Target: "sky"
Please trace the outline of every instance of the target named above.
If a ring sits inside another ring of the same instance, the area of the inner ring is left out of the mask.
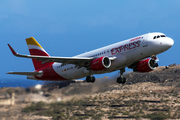
[[[29,54],[25,39],[33,36],[50,55],[53,56],[70,57],[108,45],[134,37],[150,32],[161,32],[172,38],[174,41],[174,46],[167,51],[158,55],[159,60],[159,66],[164,66],[175,63],[180,65],[179,45],[180,43],[178,37],[180,29],[180,13],[179,15],[180,7],[180,0],[110,0],[50,0],[1,0],[0,3],[0,52],[1,56],[0,63],[0,72],[1,78],[27,78],[24,76],[7,75],[6,73],[10,71],[34,71],[34,68],[31,59],[19,58],[12,55],[7,45],[9,43],[18,53]],[[120,72],[118,70],[114,73]]]

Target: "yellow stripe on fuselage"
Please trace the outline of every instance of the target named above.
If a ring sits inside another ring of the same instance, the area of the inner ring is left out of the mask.
[[[32,37],[26,39],[27,45],[35,45],[40,47],[41,48],[42,48],[40,44]]]

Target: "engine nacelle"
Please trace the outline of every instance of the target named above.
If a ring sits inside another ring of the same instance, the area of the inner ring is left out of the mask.
[[[92,61],[91,60],[90,66],[91,70],[97,71],[106,69],[110,67],[111,66],[111,62],[109,58],[107,57],[101,57],[96,59]]]
[[[132,70],[135,72],[149,72],[155,69],[158,65],[158,64],[154,62],[155,61],[151,59],[153,58],[150,58],[143,60],[137,63],[136,67]]]

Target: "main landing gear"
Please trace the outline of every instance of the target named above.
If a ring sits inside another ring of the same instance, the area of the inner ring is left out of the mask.
[[[89,76],[86,77],[86,82],[89,82],[94,83],[95,82],[95,78],[92,74],[91,75],[92,71],[89,71]]]
[[[126,83],[126,79],[123,75],[124,71],[125,73],[125,68],[121,68],[123,69],[120,69],[120,77],[117,78],[117,83],[123,84]],[[86,77],[86,82],[89,82],[94,83],[95,82],[95,78],[92,74],[91,76],[91,72],[90,71],[90,75]]]
[[[117,83],[124,84],[126,81],[126,79],[123,75],[124,71],[125,73],[125,68],[121,68],[123,69],[120,69],[120,77],[117,78]]]
[[[86,77],[86,82],[90,82],[93,83],[95,82],[95,77],[91,75],[90,75]]]

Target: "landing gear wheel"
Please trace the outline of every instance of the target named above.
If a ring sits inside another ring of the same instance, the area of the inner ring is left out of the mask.
[[[117,78],[117,83],[125,84],[124,83],[126,82],[126,78],[122,76],[121,76]]]
[[[86,78],[86,82],[90,82],[90,76],[87,76]]]
[[[120,77],[117,78],[117,83],[124,84],[126,82],[126,78],[124,77],[123,76],[124,71],[125,73],[125,68],[121,68],[120,71]]]
[[[91,83],[94,83],[95,82],[95,78],[96,77],[92,76],[91,81]]]
[[[90,82],[94,83],[95,81],[95,77],[93,76],[87,76],[86,78],[86,82]]]

